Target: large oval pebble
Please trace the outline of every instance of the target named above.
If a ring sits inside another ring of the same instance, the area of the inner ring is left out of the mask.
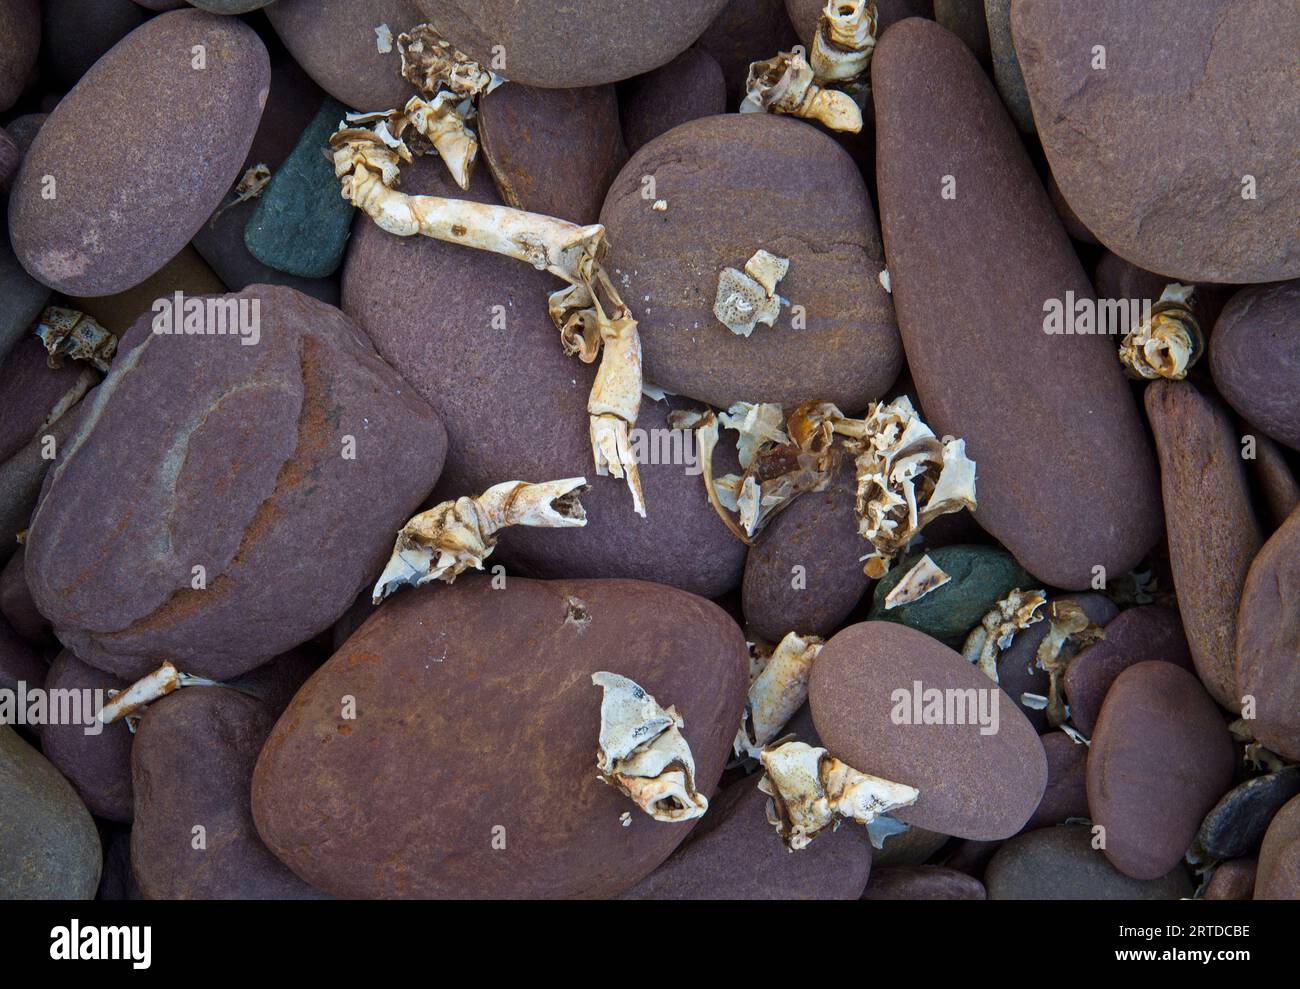
[[[16,101],[31,78],[36,67],[40,40],[41,16],[39,0],[0,0],[0,111],[8,110]]]
[[[1288,1],[1218,0],[1188,4],[1170,0],[1139,4],[1118,0],[1073,4],[1049,0],[1020,0],[1012,5],[1011,25],[1040,139],[1065,198],[1083,223],[1112,251],[1145,268],[1185,281],[1262,282],[1300,276],[1300,173],[1295,168],[1294,136],[1300,128],[1300,77],[1293,71],[1295,51],[1300,47],[1300,11]]]
[[[246,672],[329,627],[374,578],[391,551],[393,535],[421,503],[438,477],[447,437],[436,415],[376,353],[354,324],[337,310],[288,288],[255,285],[241,294],[210,298],[229,305],[227,332],[201,335],[153,334],[148,313],[130,327],[106,382],[97,388],[57,462],[31,524],[25,563],[32,596],[66,645],[87,663],[133,680],[169,659],[184,671],[223,679]]]
[[[824,747],[857,770],[918,788],[921,793],[915,805],[892,812],[898,819],[944,834],[983,840],[1005,838],[1020,830],[1040,803],[1047,781],[1047,761],[1036,733],[1012,701],[981,672],[955,652],[921,632],[889,622],[865,622],[840,631],[825,645],[812,669],[809,694],[813,717]]]
[[[882,397],[900,372],[901,348],[889,297],[876,277],[884,266],[874,209],[856,164],[833,140],[804,121],[765,114],[731,114],[693,120],[648,143],[632,157],[613,184],[601,215],[611,243],[607,262],[640,324],[647,379],[666,390],[725,408],[738,401],[779,403],[790,407],[806,400],[828,401],[851,413]],[[735,334],[713,314],[721,273],[728,268],[741,269],[760,248],[791,262],[775,291],[789,302],[770,327],[759,323],[748,337]]]
[[[306,880],[341,897],[490,898],[608,897],[623,892],[661,863],[691,830],[687,824],[656,822],[596,776],[596,756],[602,693],[590,675],[606,670],[629,677],[684,719],[683,735],[694,754],[697,788],[710,795],[731,752],[747,685],[748,653],[740,629],[714,604],[684,592],[640,581],[536,581],[513,577],[498,591],[487,578],[466,577],[452,585],[403,592],[390,600],[312,677],[284,712],[260,757],[253,781],[253,807],[259,831],[273,851]]]
[[[1269,826],[1260,850],[1254,892],[1254,899],[1300,899],[1300,795],[1293,798],[1277,812]]]
[[[633,153],[655,138],[691,120],[723,113],[727,110],[726,83],[719,63],[704,50],[697,47],[687,50],[665,66],[629,81],[623,87],[620,115],[628,150]]]
[[[1294,761],[1300,759],[1300,638],[1300,509],[1296,509],[1258,553],[1247,576],[1237,617],[1236,659],[1236,688],[1242,698],[1252,698],[1254,718],[1248,722],[1249,729],[1265,746]]]
[[[1228,792],[1206,816],[1197,832],[1196,841],[1200,849],[1214,859],[1231,859],[1250,855],[1256,852],[1272,819],[1282,806],[1300,792],[1300,766],[1292,766],[1245,781]]]
[[[1014,128],[979,63],[958,38],[932,22],[914,18],[889,28],[878,44],[871,66],[877,123],[877,172],[886,256],[909,365],[929,420],[935,431],[966,438],[968,455],[978,464],[978,519],[1037,579],[1065,589],[1086,589],[1100,566],[1117,575],[1137,564],[1159,535],[1156,465],[1110,338],[1046,333],[1045,306],[1091,297],[1089,282]]]
[[[106,295],[132,287],[156,271],[182,248],[211,214],[233,184],[254,135],[269,91],[269,60],[264,46],[253,30],[238,20],[186,9],[160,15],[130,34],[92,67],[43,124],[28,154],[11,194],[9,224],[15,252],[27,270],[45,284],[71,295]]]
[[[978,879],[957,870],[933,865],[908,866],[898,865],[883,867],[874,871],[862,897],[867,900],[986,900],[986,892],[983,885]]]
[[[1210,362],[1216,387],[1233,408],[1251,424],[1294,449],[1300,449],[1300,332],[1300,280],[1281,284],[1247,288],[1233,296],[1219,317],[1210,340]]]
[[[1088,801],[1094,823],[1104,828],[1104,854],[1121,872],[1138,879],[1156,879],[1171,870],[1183,857],[1204,816],[1230,785],[1235,753],[1222,714],[1192,674],[1170,663],[1152,661],[1136,664],[1119,675],[1107,695],[1090,746],[1087,770]]]

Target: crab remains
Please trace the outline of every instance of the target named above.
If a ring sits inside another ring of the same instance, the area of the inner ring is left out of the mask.
[[[995,683],[999,682],[997,659],[1012,643],[1017,632],[1043,620],[1044,616],[1038,612],[1046,602],[1045,590],[1023,591],[1016,587],[1002,600],[996,603],[968,635],[962,649],[962,656],[974,664]]]
[[[1150,319],[1143,321],[1123,338],[1117,353],[1129,376],[1144,380],[1165,379],[1182,380],[1205,350],[1204,336],[1190,306],[1194,287],[1171,282],[1164,290],[1151,311]]]
[[[87,314],[75,310],[58,307],[48,307],[42,313],[34,330],[35,335],[42,341],[48,353],[47,362],[51,368],[60,368],[65,358],[86,362],[104,373],[108,372],[118,345],[117,337]]]
[[[708,799],[695,789],[695,763],[689,746],[681,732],[684,722],[672,706],[664,709],[640,686],[629,678],[610,672],[595,672],[591,682],[603,689],[597,763],[599,779],[624,793],[656,821],[678,823],[702,816],[708,808]]]
[[[743,271],[728,267],[721,272],[713,313],[733,333],[748,338],[759,322],[772,326],[780,313],[782,301],[775,288],[789,269],[790,261],[760,249],[746,263]]]
[[[109,724],[125,718],[133,734],[144,709],[151,703],[183,687],[194,686],[221,686],[215,681],[179,672],[170,662],[164,662],[158,669],[142,678],[123,691],[110,691],[110,701],[101,707],[96,717],[103,724]]]
[[[468,568],[482,569],[484,560],[493,552],[501,531],[513,525],[547,528],[585,527],[587,517],[578,497],[588,488],[584,477],[541,483],[510,481],[497,484],[475,498],[463,497],[442,503],[413,517],[398,533],[393,552],[373,590],[372,599],[376,605],[396,589],[405,585],[419,586],[437,579],[450,584]]]
[[[765,773],[757,787],[769,796],[767,817],[791,852],[803,849],[828,827],[838,826],[839,818],[846,818],[868,825],[889,811],[914,804],[920,794],[916,788],[859,772],[831,755],[825,748],[811,746],[788,736],[762,750],[761,759]]]
[[[751,671],[757,670],[752,676],[742,723],[733,745],[736,755],[759,758],[764,747],[776,737],[807,699],[809,678],[813,663],[824,645],[824,639],[814,636],[801,636],[791,631],[766,657],[759,648],[751,647]]]
[[[1050,605],[1048,614],[1049,631],[1039,646],[1036,655],[1037,666],[1049,674],[1049,691],[1045,710],[1048,722],[1053,727],[1062,727],[1069,716],[1063,690],[1063,676],[1070,661],[1085,646],[1104,638],[1104,629],[1092,621],[1076,602],[1060,599]]]

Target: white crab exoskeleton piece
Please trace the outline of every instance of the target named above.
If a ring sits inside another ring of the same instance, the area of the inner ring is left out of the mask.
[[[647,516],[637,463],[630,442],[630,430],[637,420],[642,392],[642,352],[637,326],[624,306],[608,317],[598,305],[596,311],[604,354],[589,396],[590,438],[598,475],[610,474],[625,481],[632,495],[634,510],[642,517]]]
[[[962,656],[975,665],[995,683],[999,682],[997,661],[1002,652],[1009,648],[1018,632],[1043,620],[1045,616],[1039,612],[1046,603],[1045,590],[1023,591],[1016,587],[1003,599],[995,604],[968,635],[962,649]]]
[[[767,817],[791,852],[804,848],[840,816],[866,825],[892,810],[914,804],[920,794],[916,788],[859,772],[828,753],[826,749],[787,739],[765,747],[760,756],[764,772],[758,788],[770,797],[767,808]]]
[[[467,98],[462,98],[449,91],[442,91],[429,102],[419,96],[413,96],[406,105],[403,112],[415,130],[427,139],[447,166],[454,180],[462,190],[468,190],[479,148],[477,136],[467,123],[467,119],[472,116],[472,106]]]
[[[776,738],[781,730],[807,700],[809,678],[814,661],[824,645],[824,639],[814,636],[802,636],[792,632],[786,635],[767,659],[762,669],[750,684],[745,711],[733,747],[736,755],[758,758],[764,746]]]
[[[209,227],[213,226],[218,218],[231,208],[261,196],[271,181],[271,169],[264,163],[259,163],[248,168],[235,185],[232,199],[217,209],[209,220]]]
[[[865,420],[836,420],[836,431],[848,437],[857,454],[855,461],[857,477],[857,509],[860,533],[876,550],[863,558],[867,575],[877,579],[885,574],[893,560],[928,523],[940,515],[976,507],[975,464],[966,456],[964,439],[941,441],[917,414],[905,396],[888,403],[874,403]]]
[[[1063,677],[1070,660],[1084,647],[1104,637],[1104,630],[1090,619],[1082,607],[1073,601],[1059,600],[1051,603],[1048,612],[1049,628],[1036,653],[1036,666],[1049,674],[1048,702],[1046,706],[1047,720],[1052,727],[1062,727],[1068,718],[1068,710],[1064,699]]]
[[[481,570],[485,559],[491,554],[503,529],[517,525],[542,528],[569,528],[586,526],[586,514],[578,498],[587,489],[584,477],[540,483],[509,481],[493,486],[476,498],[464,497],[438,505],[413,517],[398,534],[391,556],[373,590],[372,601],[377,604],[402,585],[418,586],[436,580],[452,583],[458,575],[471,568]]]
[[[784,430],[785,418],[779,405],[772,403],[756,403],[739,402],[734,404],[725,412],[718,414],[721,425],[738,432],[737,445],[739,462],[744,469],[753,465],[760,448],[767,443],[789,444],[790,439]]]
[[[505,80],[460,51],[439,35],[432,25],[425,22],[398,36],[398,47],[401,58],[401,75],[424,94],[433,94],[445,89],[461,97],[475,97],[490,93]]]
[[[182,687],[197,686],[221,686],[217,681],[182,673],[170,662],[164,662],[159,668],[140,679],[124,690],[112,694],[110,700],[100,708],[97,717],[102,724],[109,724],[121,719],[136,717],[151,703]]]
[[[875,4],[869,0],[828,0],[817,24],[808,60],[818,84],[845,84],[855,81],[866,73],[875,45],[877,26],[877,15]]]
[[[1119,358],[1130,376],[1144,380],[1165,379],[1182,380],[1204,351],[1204,336],[1191,308],[1192,286],[1169,283],[1151,310],[1150,317],[1126,334],[1119,347]]]
[[[603,671],[592,674],[592,683],[602,688],[597,764],[599,779],[624,793],[655,820],[676,823],[702,816],[708,808],[708,800],[695,789],[695,763],[689,746],[681,732],[685,725],[673,707],[664,709],[638,684],[623,675]]]
[[[772,327],[780,313],[782,299],[776,292],[776,287],[787,272],[790,261],[760,249],[746,263],[743,271],[728,267],[721,272],[713,311],[716,318],[735,334],[748,338],[759,322]]]
[[[47,363],[52,368],[60,368],[66,358],[85,362],[105,373],[109,371],[118,343],[117,337],[89,315],[73,309],[51,306],[42,312],[34,332],[47,350]]]
[[[863,118],[861,109],[855,100],[846,93],[818,85],[814,80],[814,72],[800,48],[790,52],[783,52],[770,59],[752,63],[749,70],[746,86],[747,95],[740,105],[740,112],[772,112],[814,120],[835,131],[857,133],[863,129]]]
[[[940,568],[929,555],[925,554],[917,562],[886,595],[884,605],[886,611],[914,602],[951,581],[951,576]]]

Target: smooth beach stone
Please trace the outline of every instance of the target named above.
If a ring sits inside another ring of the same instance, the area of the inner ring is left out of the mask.
[[[619,791],[598,781],[595,763],[602,691],[590,682],[593,672],[608,670],[630,678],[664,706],[675,706],[695,762],[697,790],[711,795],[730,754],[747,687],[748,654],[741,631],[719,608],[703,599],[666,586],[627,580],[536,581],[512,576],[499,591],[486,577],[465,576],[451,585],[402,592],[390,599],[301,689],[277,723],[258,761],[251,792],[258,829],[268,846],[302,878],[336,895],[355,898],[603,898],[625,891],[660,865],[691,831],[690,824],[653,821]],[[340,717],[342,696],[355,698],[355,718]]]
[[[1235,759],[1233,744],[1221,713],[1193,675],[1167,662],[1147,661],[1128,668],[1114,682],[1102,708],[1088,753],[1087,788],[1091,820],[1105,829],[1105,855],[1117,869],[1136,879],[1156,879],[1175,867],[1183,857],[1205,815],[1230,786]]]
[[[188,243],[157,271],[134,287],[111,295],[84,298],[70,297],[69,303],[73,308],[92,316],[120,339],[138,318],[156,313],[155,305],[159,299],[172,299],[178,290],[188,297],[224,294],[225,286],[199,254]]]
[[[1263,544],[1263,533],[1253,510],[1238,433],[1223,406],[1186,381],[1156,381],[1147,386],[1143,397],[1159,455],[1169,554],[1185,632],[1198,675],[1218,704],[1237,712],[1242,704],[1236,685],[1234,648],[1238,607],[1249,567]]]
[[[1291,760],[1300,760],[1300,640],[1300,508],[1267,541],[1250,567],[1237,616],[1236,635],[1236,693],[1254,700],[1254,718],[1248,722],[1249,729],[1266,747]]]
[[[193,6],[216,14],[229,15],[242,14],[268,6],[274,0],[187,0]]]
[[[245,244],[244,231],[258,204],[258,199],[237,203],[233,185],[222,203],[195,235],[192,244],[219,277],[228,291],[239,291],[252,284],[279,284],[291,287],[331,305],[337,305],[340,298],[337,279],[302,278],[270,267],[253,256]],[[328,97],[291,57],[279,57],[272,60],[270,93],[256,134],[239,176],[255,166],[266,165],[274,176],[293,150],[298,138],[311,122],[318,109]]]
[[[324,278],[334,273],[341,264],[355,213],[352,203],[342,198],[332,163],[321,153],[329,149],[329,140],[347,110],[334,100],[326,100],[303,133],[293,151],[272,176],[271,181],[258,200],[244,230],[245,246],[256,259],[275,269],[306,278]]]
[[[821,834],[806,848],[791,854],[766,817],[767,795],[757,789],[758,773],[724,788],[711,803],[708,813],[686,841],[661,866],[619,898],[631,900],[850,900],[860,898],[871,870],[872,850],[866,827],[848,821],[837,831]]]
[[[1086,787],[1086,767],[1088,746],[1075,741],[1062,731],[1050,731],[1040,736],[1047,761],[1048,781],[1042,800],[1025,827],[1026,831],[1063,823],[1069,818],[1087,818],[1089,813]]]
[[[1169,662],[1194,672],[1191,655],[1178,612],[1155,604],[1134,607],[1124,611],[1106,625],[1104,638],[1084,648],[1069,662],[1062,682],[1069,706],[1071,724],[1085,735],[1091,735],[1107,692],[1117,676],[1127,668],[1140,662],[1159,660]]]
[[[1116,576],[1136,566],[1160,535],[1160,512],[1155,461],[1111,337],[1046,333],[1045,305],[1091,297],[1089,282],[1016,133],[982,68],[958,38],[932,22],[913,20],[892,27],[877,44],[871,67],[877,119],[877,173],[886,256],[908,362],[930,425],[939,434],[965,438],[967,454],[977,463],[977,521],[1042,582],[1071,591],[1089,588],[1097,565]],[[942,198],[948,176],[956,198]]]
[[[488,566],[502,564],[534,576],[637,577],[716,597],[739,585],[746,547],[730,534],[708,503],[697,461],[649,463],[638,458],[648,517],[636,516],[624,481],[594,474],[586,407],[596,368],[564,355],[558,333],[546,312],[546,296],[564,283],[517,260],[423,237],[398,238],[367,222],[358,224],[343,272],[343,308],[363,327],[380,352],[442,416],[450,436],[447,464],[437,495],[446,498],[477,495],[492,485],[511,480],[539,481],[584,476],[593,487],[581,497],[589,521],[584,528],[553,530],[517,527],[507,530]],[[424,157],[403,170],[402,190],[409,193],[463,197],[480,202],[499,202],[484,169],[477,172],[468,195],[459,192],[442,162]],[[666,426],[670,403],[643,398],[635,433],[658,452],[673,436]],[[725,436],[715,458],[718,476],[734,469],[734,448]],[[679,451],[693,456],[698,448],[678,433]],[[498,311],[506,322],[503,330],[496,321]]]
[[[1254,894],[1254,899],[1300,899],[1300,796],[1291,799],[1274,817],[1267,830],[1259,853]]]
[[[27,540],[26,575],[37,606],[52,622],[61,641],[87,664],[134,680],[168,660],[187,673],[223,679],[241,674],[327,629],[379,572],[392,549],[393,535],[414,512],[439,477],[447,433],[435,414],[375,352],[358,328],[340,312],[285,287],[257,286],[221,301],[257,310],[258,342],[242,334],[172,335],[152,333],[153,314],[142,316],[123,338],[111,372],[95,392],[47,482]]]
[[[780,51],[790,51],[799,40],[786,11],[785,0],[727,0],[721,11],[697,41],[695,47],[708,53],[718,62],[725,76],[728,109],[735,110],[744,93],[749,66],[752,62],[770,58]]]
[[[647,379],[668,390],[724,409],[739,400],[793,406],[814,396],[851,413],[882,397],[899,372],[902,354],[890,298],[876,278],[884,266],[874,210],[856,164],[832,139],[801,120],[767,114],[730,114],[691,121],[652,141],[633,156],[612,186],[601,217],[611,239],[607,265],[625,291],[640,326]],[[790,267],[776,290],[788,302],[773,326],[759,324],[748,338],[731,332],[713,313],[720,275],[728,267],[739,269],[760,248],[790,261]],[[654,179],[655,197],[645,198],[646,176]],[[666,211],[652,209],[656,198],[667,203]]]
[[[25,569],[25,549],[21,545],[0,571],[0,614],[23,639],[38,645],[49,645],[54,643],[48,621],[39,613],[26,582]]]
[[[0,562],[6,561],[18,549],[18,536],[28,528],[31,516],[37,504],[47,470],[55,463],[74,431],[78,418],[79,409],[60,417],[13,456],[0,465]],[[56,452],[55,462],[46,458],[51,445]]]
[[[1194,888],[1190,878],[1181,865],[1176,865],[1164,875],[1150,880],[1135,879],[1117,870],[1093,844],[1092,829],[1086,825],[1066,825],[1035,830],[1011,839],[995,855],[985,871],[984,882],[990,900],[1177,900],[1191,897]]]
[[[41,34],[41,17],[39,0],[0,0],[0,112],[7,110],[15,103],[32,77],[36,66]]]
[[[887,596],[925,554],[918,552],[895,562],[888,573],[875,584],[869,620],[896,622],[919,630],[955,648],[959,648],[968,634],[994,605],[1017,587],[1027,591],[1037,583],[1009,554],[995,547],[969,545],[940,547],[927,552],[932,562],[952,578],[949,582],[913,602],[886,609],[885,604]]]
[[[1300,766],[1290,766],[1284,769],[1248,780],[1231,789],[1206,816],[1196,835],[1196,841],[1200,848],[1216,859],[1231,859],[1248,855],[1256,851],[1274,815],[1289,800],[1300,792]]]
[[[1022,712],[1040,734],[1048,732],[1050,728],[1045,710],[1027,707],[1023,699],[1025,692],[1047,698],[1050,688],[1050,677],[1037,663],[1037,651],[1050,630],[1050,607],[1044,606],[1038,613],[1043,616],[1042,620],[1016,633],[1009,647],[1002,651],[997,658],[998,683],[1016,702]],[[1110,599],[1094,592],[1052,598],[1078,604],[1093,624],[1105,627],[1119,614],[1119,609]]]
[[[1202,897],[1207,900],[1250,900],[1253,896],[1257,866],[1257,858],[1242,858],[1221,863],[1215,869]]]
[[[1067,5],[1051,0],[1016,0],[1010,16],[1015,45],[1046,156],[1071,208],[1104,245],[1133,263],[1184,282],[1267,282],[1300,276],[1300,181],[1292,136],[1300,126],[1300,80],[1290,68],[1300,40],[1300,15],[1286,0],[1214,0],[1190,5],[1171,0],[1136,5],[1122,0]],[[1095,68],[1098,45],[1105,49],[1105,69]],[[1160,154],[1151,154],[1152,140],[1159,140]]]
[[[870,550],[859,534],[855,506],[856,481],[851,466],[846,464],[824,492],[805,492],[783,511],[755,539],[746,556],[742,594],[746,622],[753,633],[775,644],[789,632],[826,637],[835,632],[873,583],[864,575],[860,558]]]
[[[1300,450],[1300,332],[1300,279],[1280,284],[1247,288],[1235,294],[1221,313],[1210,338],[1209,360],[1216,388],[1228,403],[1248,422],[1293,449]]]
[[[1266,436],[1258,435],[1256,439],[1256,458],[1249,464],[1255,487],[1262,499],[1271,523],[1270,532],[1279,527],[1300,503],[1300,483],[1280,447]]]
[[[636,76],[665,64],[696,41],[724,6],[727,0],[658,0],[651,4],[629,4],[621,0],[575,0],[562,4],[521,4],[513,0],[414,0],[434,29],[462,52],[514,82],[545,88],[566,88],[601,85]]]
[[[1049,171],[1046,177],[1046,187],[1053,206],[1066,231],[1073,240],[1086,244],[1096,246],[1100,243],[1082,223],[1070,208],[1060,191],[1059,186]]]
[[[12,177],[16,174],[21,163],[22,153],[15,141],[4,129],[0,127],[0,195],[8,193]]]
[[[876,0],[877,18],[877,39],[893,23],[907,18],[916,17],[928,18],[933,16],[934,6],[931,0]],[[789,17],[804,45],[810,45],[820,17],[826,6],[825,0],[785,0]]]
[[[617,93],[612,85],[552,91],[516,84],[501,86],[480,100],[477,129],[485,162],[506,205],[584,225],[597,222],[607,191],[628,157],[620,123]]]
[[[862,896],[863,900],[983,900],[987,898],[983,884],[976,878],[955,870],[938,866],[921,865],[917,866],[887,866],[874,870]]]
[[[1012,0],[984,0],[985,20],[989,38],[994,80],[1002,100],[1018,129],[1027,134],[1035,133],[1034,119],[1030,101],[1012,33],[1011,20]]]
[[[48,115],[44,113],[32,113],[22,115],[11,120],[6,124],[4,129],[13,140],[23,155],[27,153],[35,137]]]
[[[727,88],[722,69],[714,57],[696,46],[683,53],[665,66],[628,81],[624,86],[620,114],[628,152],[635,152],[655,138],[690,120],[724,113],[727,108]]]
[[[57,414],[60,408],[76,400],[98,381],[99,373],[85,365],[67,359],[58,369],[48,367],[48,354],[42,342],[34,334],[19,340],[0,363],[0,462],[6,461],[40,433],[51,417]]]
[[[19,683],[25,683],[29,689],[42,687],[48,674],[48,667],[37,646],[22,638],[5,618],[0,618],[0,689],[15,691]]]
[[[976,841],[962,839],[953,848],[943,859],[942,864],[946,867],[966,874],[978,879],[982,877],[988,863],[1005,841]]]
[[[989,63],[991,58],[989,31],[983,4],[978,0],[934,0],[934,19],[941,25],[958,36],[983,63]]]
[[[51,295],[49,288],[36,281],[23,268],[14,255],[6,229],[0,230],[0,361],[4,358],[16,341],[26,336],[45,307]]]
[[[258,755],[275,721],[275,714],[257,699],[225,687],[185,687],[148,707],[135,736],[130,762],[136,809],[131,834],[131,863],[142,894],[149,899],[323,899],[325,895],[302,881],[269,851],[258,836],[250,808],[250,781]]]
[[[71,786],[46,759],[7,726],[0,726],[0,900],[92,899],[98,887],[102,863],[100,839],[93,820]]]
[[[91,69],[55,109],[38,134],[15,181],[10,201],[9,228],[16,255],[34,278],[69,295],[96,296],[125,291],[154,273],[186,244],[225,195],[252,140],[270,82],[266,48],[251,28],[239,21],[187,9],[157,16],[129,35]],[[203,46],[206,69],[194,69],[192,46]],[[54,177],[56,194],[46,199],[46,175]]]
[[[414,0],[369,0],[365,4],[349,0],[278,0],[266,8],[266,14],[276,32],[292,56],[320,87],[349,108],[363,113],[403,107],[416,89],[401,76],[401,59],[396,39],[425,20]],[[386,52],[380,38],[381,28],[387,26],[391,39]]]
[[[104,847],[104,865],[95,899],[102,901],[138,901],[143,899],[133,874],[130,859],[130,829],[118,827],[106,830],[101,839]]]
[[[143,10],[131,0],[44,0],[41,7],[44,60],[52,77],[65,87],[72,87],[97,60],[146,19]]]
[[[840,631],[824,646],[811,672],[809,698],[815,725],[825,748],[857,770],[918,788],[920,793],[915,805],[890,812],[897,819],[948,835],[983,840],[1005,838],[1020,830],[1039,804],[1047,782],[1047,761],[1036,733],[1008,697],[960,655],[917,630],[888,622],[865,622]],[[929,690],[937,690],[961,704],[948,704],[954,723],[916,723],[915,711]],[[975,706],[983,700],[984,725]]]
[[[106,725],[90,725],[100,706],[108,702],[110,690],[123,691],[131,686],[130,682],[95,669],[81,662],[71,651],[64,649],[50,666],[45,685],[47,690],[76,691],[84,697],[95,697],[94,704],[79,709],[83,719],[75,723],[48,723],[42,726],[41,741],[43,753],[72,784],[90,811],[99,818],[129,823],[134,815],[131,771],[131,753],[133,736],[124,720]],[[93,734],[86,731],[88,727],[101,729]]]

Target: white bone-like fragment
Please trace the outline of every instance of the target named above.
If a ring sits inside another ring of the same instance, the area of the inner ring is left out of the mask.
[[[746,84],[747,95],[740,105],[740,112],[772,112],[814,120],[835,131],[857,133],[862,130],[863,118],[861,109],[856,101],[846,93],[818,85],[814,80],[815,73],[800,49],[789,52],[782,52],[770,59],[751,63]]]
[[[117,337],[90,316],[77,310],[51,306],[43,311],[34,330],[35,335],[41,340],[47,351],[47,362],[50,368],[60,368],[65,358],[86,362],[103,372],[108,373],[118,345]]]
[[[1181,381],[1205,350],[1204,335],[1191,309],[1192,286],[1169,283],[1152,309],[1149,320],[1144,320],[1123,338],[1118,352],[1121,362],[1130,376],[1144,380],[1165,379]]]
[[[828,0],[815,30],[809,58],[817,83],[845,84],[855,81],[866,73],[874,50],[877,27],[877,15],[875,5],[871,0]]]
[[[765,774],[757,786],[770,797],[767,809],[768,819],[791,851],[803,849],[840,816],[866,825],[889,811],[914,804],[920,793],[916,788],[859,772],[828,753],[826,749],[787,739],[768,746],[760,753]]]
[[[875,850],[883,849],[888,838],[908,832],[911,828],[907,823],[882,814],[876,816],[866,825],[870,842]]]
[[[733,745],[736,755],[758,758],[763,748],[777,737],[781,730],[807,700],[809,678],[814,661],[824,645],[824,640],[815,636],[802,636],[792,632],[786,635],[767,659],[761,671],[751,682],[741,725]]]
[[[747,468],[753,464],[761,447],[767,443],[789,444],[790,439],[784,430],[785,420],[781,407],[773,403],[755,403],[739,402],[732,405],[727,411],[718,415],[721,425],[738,432],[737,445],[740,466]]]
[[[1046,696],[1029,692],[1022,692],[1020,700],[1021,704],[1025,707],[1034,710],[1045,710],[1048,704],[1049,700]]]
[[[383,54],[391,53],[393,49],[394,37],[390,28],[386,23],[382,23],[373,30],[376,36],[376,45],[378,53]]]
[[[951,581],[952,577],[937,566],[929,555],[925,553],[885,597],[885,610],[887,611],[899,606],[912,603]]]
[[[690,820],[704,814],[708,807],[708,800],[695,789],[695,764],[689,745],[681,733],[684,723],[673,707],[662,709],[652,696],[631,679],[615,673],[602,671],[592,674],[592,683],[603,689],[597,765],[599,778],[627,795],[644,811],[656,820],[673,823]]]
[[[221,686],[216,681],[179,672],[171,662],[164,662],[158,669],[140,679],[124,690],[112,693],[109,702],[103,705],[96,716],[102,724],[109,724],[121,719],[136,716],[151,703],[183,687],[196,686]]]
[[[581,477],[541,483],[510,481],[495,485],[476,498],[466,497],[442,503],[413,517],[398,534],[392,555],[374,588],[372,598],[376,604],[403,585],[419,586],[437,579],[450,583],[468,568],[482,569],[484,560],[493,552],[501,530],[516,525],[544,528],[584,527],[587,519],[578,497],[587,489],[586,478]]]
[[[1076,744],[1081,744],[1086,746],[1090,746],[1090,740],[1072,726],[1067,724],[1062,724],[1059,728]]]
[[[772,326],[780,314],[782,298],[776,293],[776,286],[788,271],[790,261],[760,249],[746,263],[743,271],[728,267],[721,272],[714,307],[714,316],[736,335],[749,337],[758,323]]]
[[[462,190],[468,190],[479,147],[477,137],[466,122],[472,109],[467,100],[449,91],[442,91],[429,102],[418,96],[412,96],[402,112],[417,132],[427,139],[447,166],[454,180]]]
[[[489,93],[503,83],[503,79],[457,49],[437,33],[430,24],[421,24],[398,36],[397,43],[401,58],[401,76],[425,94],[434,94],[444,89],[463,97],[475,97]]]
[[[890,275],[888,269],[882,269],[878,274],[877,279],[886,292],[892,295],[892,288]]]
[[[968,635],[962,648],[962,656],[975,665],[995,683],[999,682],[997,660],[1001,653],[1009,648],[1017,632],[1043,620],[1044,616],[1038,612],[1046,603],[1045,590],[1023,591],[1016,587],[1003,599],[995,604]]]

